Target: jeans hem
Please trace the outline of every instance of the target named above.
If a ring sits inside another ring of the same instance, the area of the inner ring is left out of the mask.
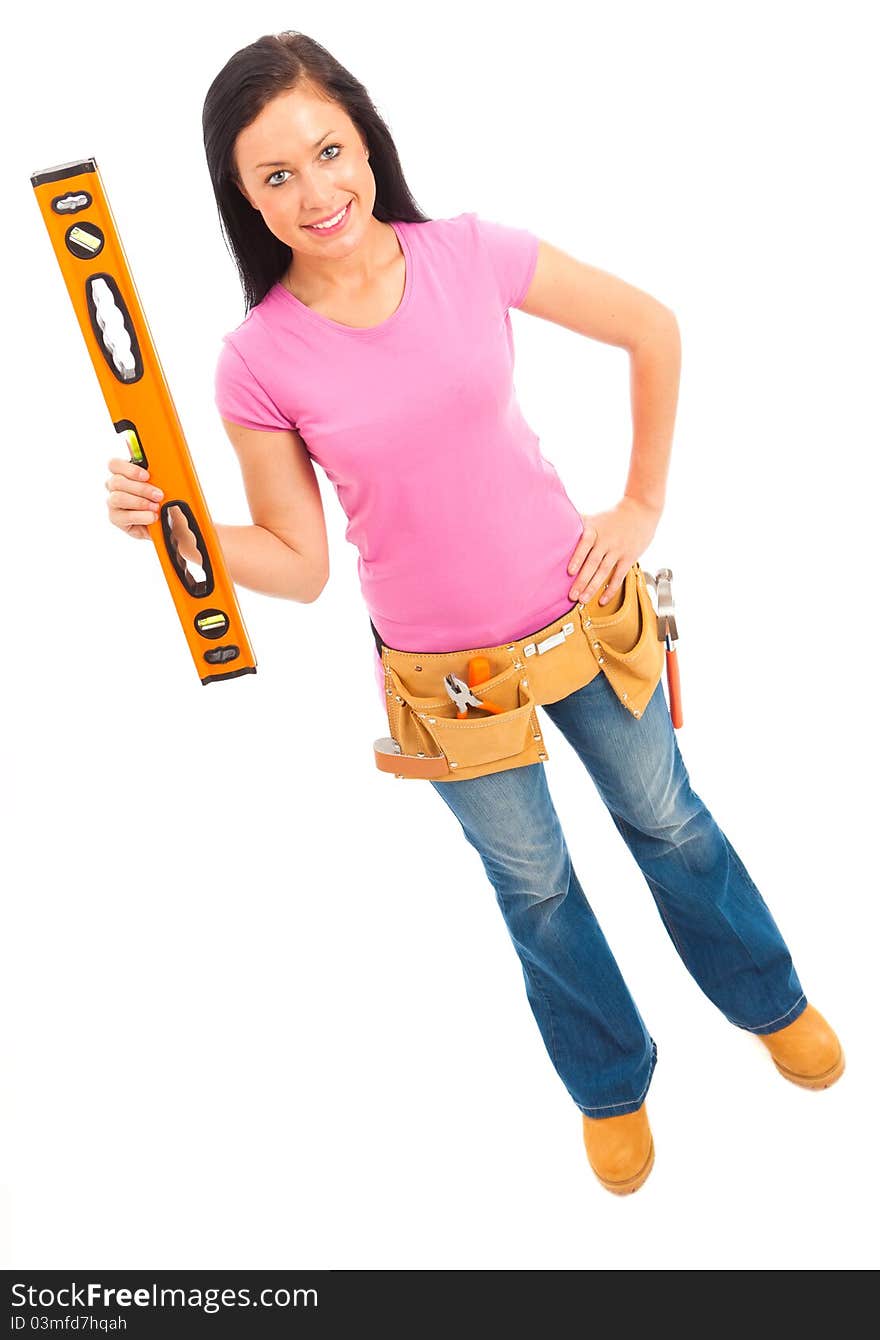
[[[801,994],[793,1006],[783,1014],[766,1023],[754,1026],[745,1025],[734,1022],[736,1026],[755,1034],[767,1034],[777,1031],[791,1023],[803,1013],[808,1003],[805,994]]]
[[[576,1105],[583,1115],[593,1118],[598,1118],[623,1115],[637,1111],[642,1105],[651,1083],[657,1060],[657,1043],[652,1039],[651,1046],[651,1056],[648,1077],[640,1096],[636,1099],[615,1103],[593,1106]]]

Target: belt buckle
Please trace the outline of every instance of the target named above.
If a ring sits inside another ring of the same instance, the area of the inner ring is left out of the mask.
[[[524,646],[523,651],[525,657],[543,654],[559,645],[563,644],[567,637],[571,636],[574,630],[574,622],[567,622],[560,631],[548,637],[537,643],[532,642]]]

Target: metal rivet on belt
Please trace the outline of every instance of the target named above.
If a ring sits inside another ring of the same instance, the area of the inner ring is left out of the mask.
[[[601,665],[604,663],[604,657],[600,656],[599,658],[598,656],[598,664]]]
[[[399,695],[395,695],[397,703],[401,703],[405,700]]]
[[[634,717],[638,718],[640,715],[640,711],[638,710],[634,710],[633,713]]]
[[[592,620],[589,616],[585,622],[585,627],[590,627],[592,624]]]
[[[542,752],[539,752],[539,760],[546,761],[547,757],[548,757],[546,753]]]
[[[537,742],[541,741],[541,737],[538,733],[533,735],[533,740]]]
[[[520,681],[521,685],[527,687],[528,685],[528,680],[529,679],[525,678],[524,679]]]
[[[523,664],[522,662],[518,660],[514,662],[514,668],[518,670],[518,669],[523,668]]]
[[[623,695],[623,699],[624,703],[626,701],[628,697],[628,693],[624,691]]]
[[[450,760],[449,762],[449,766],[452,770],[456,768],[460,765],[458,763]]]
[[[592,645],[593,645],[593,647],[598,649],[600,647],[600,643],[598,641],[594,641]]]
[[[431,717],[427,718],[430,724],[435,724],[436,722],[436,718],[429,718]]]
[[[422,666],[418,665],[414,667],[414,670],[418,672],[422,671]]]

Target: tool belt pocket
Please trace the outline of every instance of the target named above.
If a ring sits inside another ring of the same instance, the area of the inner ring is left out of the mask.
[[[394,668],[388,668],[400,711],[395,716],[394,733],[403,753],[424,753],[445,756],[450,769],[467,768],[494,763],[521,754],[532,741],[535,700],[527,683],[522,683],[524,672],[515,666],[508,666],[503,672],[479,684],[473,691],[480,698],[484,697],[503,709],[500,713],[479,714],[479,709],[471,709],[466,718],[458,719],[456,705],[448,696],[429,698],[415,696]]]
[[[610,608],[600,606],[598,593],[587,603],[579,603],[537,632],[496,646],[444,652],[413,653],[389,648],[378,639],[386,674],[386,700],[390,735],[374,743],[377,767],[397,775],[454,781],[546,760],[548,755],[535,708],[569,697],[603,672],[621,703],[636,719],[642,716],[660,681],[665,663],[665,643],[643,571],[637,561],[631,566]],[[471,685],[468,678],[474,658],[505,667],[491,678]],[[490,708],[469,703],[466,716],[458,718],[460,690],[467,687]],[[458,681],[458,695],[451,687]]]
[[[621,702],[638,718],[644,711],[662,675],[665,661],[665,643],[659,636],[657,615],[647,588],[646,578],[639,564],[634,562],[624,580],[623,597],[617,609],[609,614],[599,613],[602,608],[594,599],[582,611],[583,627],[599,666],[606,676]]]

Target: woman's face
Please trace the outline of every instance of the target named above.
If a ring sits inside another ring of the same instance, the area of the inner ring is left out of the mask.
[[[342,107],[307,88],[298,88],[275,97],[251,124],[238,134],[233,154],[243,194],[262,215],[271,232],[298,253],[338,259],[356,249],[371,222],[376,190],[364,143],[359,132]],[[339,227],[317,232],[310,225],[331,217],[347,206],[348,211]]]

